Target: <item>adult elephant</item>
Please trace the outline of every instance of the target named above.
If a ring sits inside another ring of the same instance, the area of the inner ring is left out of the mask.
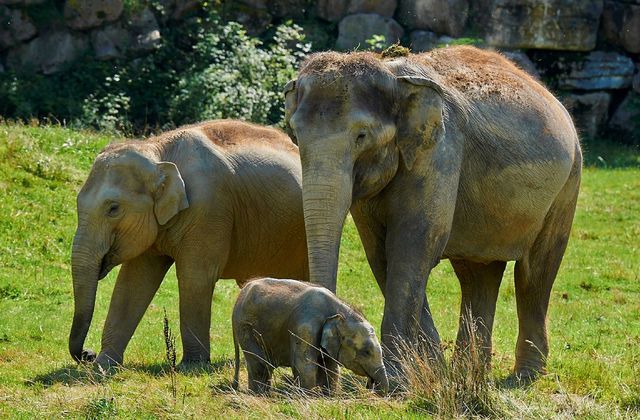
[[[116,265],[122,264],[114,289],[102,337],[102,349],[96,360],[102,367],[122,363],[125,349],[142,316],[171,265],[175,262],[178,280],[183,363],[210,361],[209,332],[213,289],[218,278],[233,278],[240,284],[256,275],[308,279],[307,251],[302,210],[301,172],[297,148],[286,135],[278,130],[232,120],[220,120],[184,127],[144,141],[131,141],[107,146],[97,157],[87,180],[78,195],[78,227],[73,241],[72,268],[75,309],[69,340],[70,355],[76,360],[92,360],[96,353],[82,349],[93,315],[98,282]]]
[[[467,343],[471,319],[478,323],[481,344],[488,362],[491,352],[491,334],[498,291],[506,262],[516,260],[515,283],[519,329],[516,351],[515,374],[528,377],[543,371],[548,351],[546,316],[550,294],[569,237],[581,176],[581,151],[575,128],[567,111],[544,87],[499,54],[468,47],[436,49],[430,53],[387,58],[368,52],[339,53],[329,52],[312,55],[302,65],[297,79],[285,86],[287,126],[300,148],[303,174],[303,200],[311,280],[335,291],[340,236],[347,211],[351,211],[373,272],[385,299],[381,339],[393,356],[399,353],[396,337],[413,340],[420,330],[431,340],[433,356],[438,356],[438,337],[424,292],[429,273],[442,258],[450,260],[460,281],[462,292],[460,326],[457,342],[459,348]]]

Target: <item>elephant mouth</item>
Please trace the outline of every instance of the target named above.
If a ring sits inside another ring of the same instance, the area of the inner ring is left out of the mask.
[[[110,258],[109,254],[106,254],[102,259],[100,268],[100,272],[98,278],[98,280],[102,280],[117,264],[113,263]]]

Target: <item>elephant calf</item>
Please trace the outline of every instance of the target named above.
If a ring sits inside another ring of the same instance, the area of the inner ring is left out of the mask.
[[[113,267],[122,264],[114,289],[102,337],[102,349],[96,360],[103,367],[122,363],[125,349],[136,327],[171,265],[175,262],[179,288],[180,329],[184,353],[182,363],[208,362],[210,355],[209,335],[212,295],[216,281],[220,278],[234,279],[240,284],[255,276],[294,277],[304,279],[308,277],[306,238],[302,213],[301,176],[298,149],[286,135],[278,130],[232,120],[219,120],[180,128],[144,141],[131,141],[107,146],[97,157],[87,180],[78,195],[78,225],[73,244],[72,267],[75,309],[69,341],[70,355],[77,360],[93,360],[94,352],[82,348],[92,319],[98,283]]]
[[[363,317],[341,301],[327,289],[298,281],[264,278],[251,281],[242,289],[235,304],[232,317],[235,352],[235,373],[233,387],[238,389],[239,359],[239,345],[245,354],[249,379],[249,390],[262,394],[269,388],[273,369],[278,366],[290,366],[301,387],[307,389],[319,386],[331,392],[335,391],[339,375],[338,362],[357,374],[369,377],[368,387],[377,386],[379,391],[388,392],[388,382],[380,345],[371,326]]]

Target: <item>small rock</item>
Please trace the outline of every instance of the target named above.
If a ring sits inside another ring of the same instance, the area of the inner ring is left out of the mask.
[[[399,22],[409,29],[416,29],[429,30],[440,34],[444,34],[452,36],[462,36],[468,15],[469,9],[468,0],[400,0],[396,16]]]
[[[634,71],[634,63],[629,57],[613,52],[594,51],[590,53],[582,59],[576,60],[566,59],[562,56],[558,59],[557,67],[559,71],[558,79],[560,88],[567,89],[599,90],[604,89],[618,89],[631,87]]]
[[[316,14],[323,19],[332,22],[337,22],[347,15],[359,13],[373,13],[387,17],[392,17],[397,6],[397,0],[319,0],[316,4]]]
[[[91,41],[96,58],[100,60],[107,60],[120,57],[125,53],[130,41],[130,35],[119,23],[95,30],[91,34]]]
[[[398,42],[403,34],[403,29],[395,20],[375,14],[355,14],[346,17],[340,21],[338,38],[336,42],[336,48],[340,50],[347,50],[356,48],[365,49],[369,46],[365,42],[375,35],[383,35],[388,45]]]
[[[76,30],[83,30],[99,26],[106,22],[111,22],[117,20],[120,16],[123,10],[123,4],[122,0],[85,0],[79,1],[73,0],[69,0],[65,2],[64,11],[64,15],[67,26]]]
[[[608,128],[615,137],[619,139],[624,143],[640,145],[640,95],[634,91],[630,91],[622,102],[615,111],[608,124]]]
[[[485,37],[488,44],[492,46],[510,48],[532,48],[556,50],[587,51],[595,48],[600,16],[603,8],[603,0],[584,0],[578,1],[556,0],[495,0],[489,5],[490,9],[487,14],[488,20]]]
[[[152,11],[147,7],[140,12],[132,16],[130,22],[130,26],[132,33],[132,38],[131,49],[134,51],[150,51],[159,46],[161,39],[158,23]]]
[[[532,61],[524,52],[515,50],[517,51],[502,51],[502,54],[512,61],[520,68],[538,80],[540,78],[540,74]]]
[[[11,9],[0,5],[0,21],[2,24],[0,27],[0,51],[11,47],[21,42],[31,39],[37,34],[37,30],[32,21],[23,10],[15,9]]]
[[[54,32],[42,34],[31,41],[9,51],[7,58],[7,68],[14,69],[39,71],[45,74],[49,74],[54,73],[62,69],[67,64],[72,62],[88,49],[89,42],[86,36],[71,33],[67,31],[57,31]]]
[[[640,53],[640,3],[636,5],[621,1],[605,1],[605,4],[602,17],[602,31],[603,37],[612,43],[619,46],[632,53]]]
[[[585,138],[595,138],[607,122],[609,106],[611,101],[611,94],[607,92],[594,92],[585,94],[571,94],[563,97],[561,101],[572,116],[579,133]]]

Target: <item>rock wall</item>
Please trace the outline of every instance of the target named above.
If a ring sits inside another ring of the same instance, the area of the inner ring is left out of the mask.
[[[253,36],[265,34],[273,24],[292,19],[303,27],[316,49],[347,50],[370,47],[366,41],[377,35],[383,35],[387,44],[399,42],[418,52],[449,44],[472,42],[483,48],[497,48],[527,71],[540,79],[558,95],[573,115],[583,137],[614,136],[619,140],[640,144],[640,0],[316,0],[220,0],[206,3],[196,0],[145,0],[124,2],[120,0],[0,0],[0,71],[55,73],[87,53],[97,60],[108,60],[119,57],[134,57],[153,52],[162,39],[159,21],[169,28],[197,15],[202,7],[217,7],[224,18],[241,22]]]

